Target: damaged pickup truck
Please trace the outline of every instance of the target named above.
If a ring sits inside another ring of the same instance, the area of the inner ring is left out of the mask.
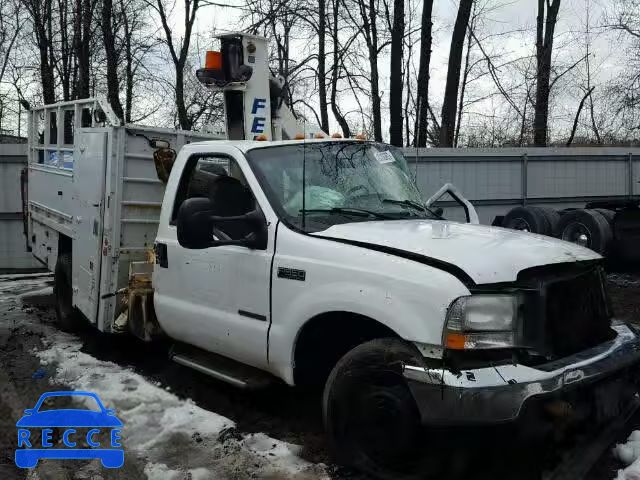
[[[601,257],[588,249],[548,237],[499,228],[446,221],[423,201],[402,153],[387,145],[352,139],[265,141],[204,141],[206,136],[107,124],[103,125],[76,129],[72,147],[30,142],[29,187],[29,239],[34,255],[55,271],[55,290],[59,325],[69,330],[84,320],[105,332],[136,335],[147,342],[161,337],[173,341],[172,358],[177,362],[243,388],[259,388],[274,381],[323,388],[324,423],[337,460],[383,478],[411,478],[430,453],[414,447],[426,428],[515,422],[529,409],[560,400],[587,404],[596,419],[618,414],[636,393],[627,377],[640,359],[639,339],[633,328],[613,318],[606,291]],[[170,144],[180,149],[165,186],[157,177],[158,146]],[[63,107],[52,105],[43,118]]]

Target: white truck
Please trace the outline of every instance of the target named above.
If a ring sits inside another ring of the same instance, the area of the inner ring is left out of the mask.
[[[436,459],[419,447],[426,428],[515,422],[534,409],[569,416],[569,405],[586,404],[604,418],[621,411],[636,391],[628,377],[640,360],[640,343],[634,328],[615,319],[607,298],[601,256],[588,249],[548,237],[494,227],[445,221],[422,200],[401,153],[388,145],[356,139],[306,138],[322,134],[296,122],[279,100],[277,80],[269,88],[265,39],[238,34],[222,37],[222,54],[212,54],[198,78],[224,93],[227,122],[226,141],[195,133],[122,125],[103,101],[83,101],[45,106],[31,111],[27,201],[30,244],[34,255],[54,272],[57,317],[62,328],[73,329],[80,319],[105,332],[133,334],[145,341],[168,337],[174,344],[169,355],[177,362],[243,388],[259,388],[272,382],[323,387],[324,422],[337,460],[381,478],[409,478]],[[472,207],[453,188],[445,187],[464,203],[470,220],[477,220]]]

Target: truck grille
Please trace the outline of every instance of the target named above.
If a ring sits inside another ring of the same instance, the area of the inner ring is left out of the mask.
[[[595,268],[579,275],[555,281],[551,281],[546,284],[546,338],[553,356],[560,357],[573,354],[597,345],[612,338],[613,332],[610,327],[611,314],[601,269]]]

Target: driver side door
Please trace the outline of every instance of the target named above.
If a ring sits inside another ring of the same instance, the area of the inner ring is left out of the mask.
[[[228,176],[238,180],[251,191],[244,175],[236,160],[231,155],[214,155],[206,153],[193,155],[188,159],[180,180],[169,227],[164,238],[160,238],[160,233],[157,241],[166,245],[165,267],[155,265],[159,273],[153,278],[157,293],[155,301],[161,312],[158,317],[163,328],[172,338],[259,368],[266,366],[267,352],[267,336],[269,321],[269,278],[272,253],[271,241],[265,250],[254,250],[241,246],[220,246],[201,249],[190,249],[182,246],[177,242],[176,222],[178,210],[184,200],[196,197],[209,197],[212,186],[220,177]],[[214,205],[219,216],[230,216],[241,214],[233,201]],[[247,210],[259,208],[252,193],[252,200]]]

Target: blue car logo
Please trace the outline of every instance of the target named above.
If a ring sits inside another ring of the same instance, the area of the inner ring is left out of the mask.
[[[114,410],[105,409],[97,395],[89,392],[66,391],[44,393],[34,408],[25,410],[25,415],[17,422],[18,432],[18,448],[15,452],[15,464],[21,468],[31,468],[36,466],[39,459],[49,458],[56,459],[88,459],[99,458],[105,468],[120,468],[124,462],[124,453],[120,443],[122,422],[114,415]],[[43,402],[64,396],[79,397],[92,397],[101,411],[63,408],[48,410],[41,409]],[[58,427],[64,430],[62,437],[65,448],[53,448],[52,437],[53,429]],[[109,430],[110,448],[106,448],[99,442],[97,437],[106,435],[100,430]],[[90,448],[75,448],[83,439]],[[36,441],[36,435],[41,427],[41,442]],[[85,429],[90,428],[84,436],[75,429]]]

